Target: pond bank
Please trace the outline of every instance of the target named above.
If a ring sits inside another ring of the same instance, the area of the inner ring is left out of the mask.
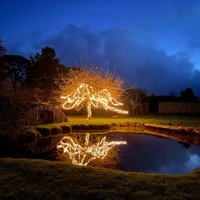
[[[6,142],[4,148],[1,143],[1,147],[6,149],[10,148],[12,152],[19,148],[23,153],[23,151],[36,154],[44,153],[50,151],[55,148],[57,143],[63,136],[63,134],[67,134],[75,132],[81,132],[79,133],[89,132],[93,133],[98,132],[115,132],[119,131],[124,132],[144,132],[151,135],[174,139],[181,142],[197,145],[200,145],[200,129],[198,128],[181,126],[167,125],[147,123],[137,122],[132,121],[130,122],[117,122],[97,124],[91,123],[93,121],[87,121],[87,123],[78,124],[77,122],[72,124],[68,123],[52,124],[42,125],[32,128],[26,133],[24,133],[18,137],[16,141],[7,143]]]
[[[200,129],[196,128],[179,126],[164,125],[152,124],[147,124],[143,125],[145,126],[146,133],[152,135],[159,136],[175,140],[188,144],[196,145],[200,146]],[[151,132],[148,132],[149,131]]]
[[[66,131],[65,129],[61,132],[60,133],[47,136],[44,136],[40,137],[35,141],[31,143],[27,143],[19,144],[18,147],[26,149],[28,151],[35,153],[42,153],[47,152],[55,148],[57,143],[58,143],[63,136],[63,134],[67,134],[75,132],[82,133],[88,132],[92,133],[113,132],[143,132],[146,134],[163,137],[173,139],[178,141],[195,145],[200,145],[200,135],[199,131],[192,128],[184,127],[178,127],[166,125],[147,124],[135,123],[128,123],[130,124],[110,125],[106,124],[97,126],[91,125],[86,126],[84,125],[73,125],[70,130]]]

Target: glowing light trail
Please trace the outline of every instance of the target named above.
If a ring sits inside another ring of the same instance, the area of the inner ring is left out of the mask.
[[[120,106],[124,105],[123,104],[119,102],[111,96],[110,92],[106,89],[103,89],[103,90],[99,92],[95,92],[93,88],[87,84],[83,83],[81,83],[77,89],[72,93],[66,96],[61,96],[62,99],[66,99],[65,103],[62,106],[64,109],[69,110],[79,106],[84,102],[88,103],[87,104],[87,110],[88,118],[90,118],[92,114],[91,109],[92,106],[96,108],[102,107],[102,108],[106,110],[110,110],[119,113],[124,114],[128,114],[128,111],[122,110],[114,107]]]
[[[71,138],[73,137],[65,136],[64,136],[58,144],[57,147],[58,149],[62,149],[63,153],[67,154],[70,156],[69,157],[74,165],[82,166],[86,166],[93,160],[98,159],[96,158],[101,159],[103,160],[107,155],[110,149],[111,150],[114,146],[118,145],[127,144],[127,142],[125,141],[112,141],[110,142],[106,141],[106,136],[103,137],[100,141],[95,144],[91,144],[90,146],[89,142],[90,134],[87,133],[85,137],[85,142],[83,146],[80,146],[82,145],[77,143]]]

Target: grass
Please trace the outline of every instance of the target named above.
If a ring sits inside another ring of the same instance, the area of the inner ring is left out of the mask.
[[[111,126],[116,126],[125,127],[129,126],[140,127],[144,124],[150,124],[167,125],[188,127],[200,129],[200,115],[182,115],[150,114],[146,114],[148,115],[129,116],[129,117],[125,116],[115,117],[116,118],[108,117],[94,117],[88,120],[86,117],[80,116],[69,116],[68,118],[69,122],[59,123],[47,124],[36,126],[35,128],[42,136],[46,136],[58,134],[64,132],[64,133],[68,133],[72,131],[99,130],[103,130],[110,129]]]
[[[130,117],[124,116],[120,116],[119,118],[105,117],[94,117],[89,120],[88,120],[84,117],[69,116],[69,123],[70,125],[79,124],[110,124],[114,123],[124,125],[122,124],[133,123],[139,123],[137,124],[144,123],[160,124],[165,125],[184,126],[195,127],[199,127],[200,129],[200,115],[178,115],[172,114],[174,115],[160,114],[148,114],[144,115],[138,115]]]
[[[192,173],[184,175],[172,175],[154,174],[134,173],[130,173],[114,170],[100,168],[84,167],[77,167],[65,163],[39,160],[15,159],[10,158],[0,159],[0,200],[11,199],[19,200],[27,199],[25,200],[46,199],[50,200],[73,199],[135,199],[163,199],[161,200],[170,199],[200,199],[200,169],[198,169]]]

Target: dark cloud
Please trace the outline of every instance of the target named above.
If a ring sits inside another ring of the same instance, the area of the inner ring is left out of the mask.
[[[67,65],[91,64],[93,63],[98,64],[100,63],[99,60],[101,56],[99,50],[99,49],[101,45],[101,38],[98,33],[93,31],[88,27],[77,27],[73,25],[68,25],[62,32],[55,37],[45,42],[46,45],[50,45],[54,47],[55,47],[57,53],[61,61]]]
[[[171,92],[178,93],[182,90],[188,87],[192,87],[199,96],[200,94],[200,71],[196,69],[188,56],[187,52],[174,54],[169,56],[165,51],[156,49],[153,45],[153,40],[150,40],[143,35],[140,35],[136,32],[123,29],[109,29],[105,31],[98,31],[94,30],[90,27],[78,27],[74,25],[68,25],[65,29],[56,36],[46,41],[43,45],[49,45],[55,48],[56,52],[62,63],[69,65],[95,64],[103,66],[112,70],[114,70],[124,78],[129,86],[134,86],[146,89],[148,92],[156,94],[167,94]]]
[[[18,54],[24,56],[28,58],[30,54],[34,54],[39,51],[41,50],[41,42],[42,44],[45,39],[44,38],[44,34],[40,33],[42,32],[35,31],[30,34],[20,33],[21,34],[16,34],[15,37],[19,39],[17,39],[12,41],[12,42],[5,40],[5,44],[6,48],[8,54]]]
[[[200,33],[200,29],[198,28],[200,25],[200,20],[199,22],[200,14],[199,10],[200,8],[200,2],[197,0],[190,0],[192,1],[186,0],[188,1],[184,1],[184,3],[180,3],[180,1],[168,1],[162,2],[162,6],[160,7],[160,11],[162,10],[163,14],[159,12],[160,16],[160,17],[157,18],[161,20],[155,20],[155,26],[157,29],[153,31],[156,35],[157,36],[162,38],[162,40],[167,40],[169,44],[170,48],[174,46],[177,51],[180,50],[199,50],[200,43],[200,39],[199,37]],[[159,39],[158,41],[164,42]]]

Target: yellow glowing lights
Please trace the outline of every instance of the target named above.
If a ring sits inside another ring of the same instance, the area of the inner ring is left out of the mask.
[[[106,136],[103,137],[100,141],[90,145],[89,142],[90,134],[87,133],[85,137],[85,143],[82,145],[75,142],[72,137],[68,136],[64,136],[58,144],[57,147],[58,149],[62,149],[63,153],[65,153],[69,155],[69,157],[74,165],[83,166],[87,166],[92,160],[99,159],[104,159],[108,153],[110,149],[117,145],[127,144],[126,141],[112,141],[110,142],[106,141]]]
[[[101,90],[103,91],[98,92],[94,92],[94,88],[88,85],[89,84],[81,83],[77,89],[72,93],[66,96],[61,96],[61,98],[66,100],[62,107],[67,110],[72,109],[80,105],[84,102],[87,102],[87,109],[88,117],[91,117],[91,107],[93,106],[96,108],[102,107],[103,108],[106,110],[110,110],[119,113],[124,114],[128,114],[128,111],[123,110],[115,108],[114,106],[119,106],[123,105],[123,104],[119,102],[111,96],[110,92],[106,89]]]

